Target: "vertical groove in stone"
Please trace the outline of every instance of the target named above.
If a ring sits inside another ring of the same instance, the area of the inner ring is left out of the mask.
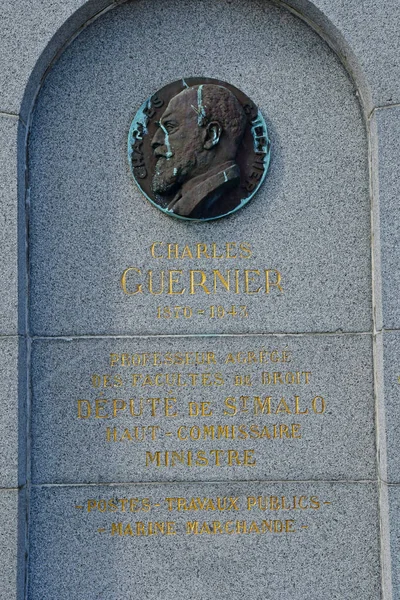
[[[373,319],[374,385],[375,390],[376,418],[377,467],[378,475],[379,493],[380,543],[382,584],[382,600],[392,600],[392,590],[390,540],[388,496],[386,486],[382,480],[387,481],[387,455],[384,392],[383,350],[382,327],[382,286],[380,240],[379,189],[378,150],[377,128],[374,111],[369,116],[367,123],[369,142],[369,158],[371,209],[371,255]]]
[[[22,148],[20,162],[21,166],[19,179],[20,187],[18,196],[20,216],[19,221],[19,227],[20,245],[19,243],[21,277],[19,281],[19,315],[20,327],[24,335],[24,359],[20,366],[21,378],[24,382],[21,391],[23,395],[23,401],[25,424],[23,429],[25,437],[25,453],[24,458],[25,484],[21,494],[23,493],[23,508],[24,518],[20,514],[21,532],[20,540],[23,545],[23,557],[21,556],[22,569],[21,582],[21,589],[18,597],[24,600],[28,598],[28,587],[27,583],[29,552],[29,522],[30,500],[30,449],[31,445],[30,432],[30,353],[31,342],[29,332],[29,210],[30,206],[29,199],[28,145],[29,133],[29,128],[26,129],[24,137],[20,144]]]

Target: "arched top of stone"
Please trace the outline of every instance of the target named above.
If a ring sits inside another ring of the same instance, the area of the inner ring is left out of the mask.
[[[26,82],[25,89],[17,90],[14,105],[16,111],[20,108],[19,112],[24,121],[29,121],[29,115],[42,82],[52,65],[63,51],[84,28],[105,12],[125,3],[128,0],[70,0],[42,15],[34,14],[29,22],[35,28],[35,20],[41,18],[36,24],[40,30],[40,40],[36,38],[34,30],[30,31],[26,43],[31,37],[30,59],[21,66],[21,73],[17,75],[22,83]],[[354,39],[354,21],[361,12],[361,5],[356,10],[351,6],[347,7],[349,18],[351,14],[352,27],[346,28],[346,16],[335,3],[322,0],[289,0],[285,1],[277,0],[273,3],[285,8],[303,20],[319,34],[336,53],[356,85],[364,111],[368,115],[376,103],[383,103],[380,99],[379,81],[372,83],[376,89],[371,89],[371,82],[368,77],[370,71],[374,76],[377,72],[369,56],[366,47]],[[20,107],[18,107],[18,95],[20,95]],[[374,57],[379,60],[379,52]],[[267,0],[254,0],[260,2]],[[390,102],[392,98],[385,99]]]
[[[134,265],[125,261],[145,249],[150,231],[154,241],[164,239],[165,233],[182,240],[188,234],[180,222],[163,220],[167,215],[152,215],[153,208],[133,185],[127,158],[127,141],[130,124],[143,101],[170,82],[185,77],[204,76],[227,81],[251,97],[267,121],[272,147],[272,157],[266,184],[243,212],[218,223],[218,237],[226,235],[237,217],[241,239],[251,238],[258,254],[288,265],[294,263],[287,240],[296,245],[296,274],[287,276],[293,281],[300,277],[297,268],[305,264],[314,281],[325,277],[325,266],[317,265],[320,246],[328,263],[333,248],[342,272],[354,273],[351,293],[343,287],[345,282],[330,269],[330,290],[319,296],[317,316],[305,310],[318,286],[294,286],[285,307],[264,304],[263,331],[281,331],[285,320],[285,332],[308,331],[314,318],[323,331],[365,329],[369,324],[370,296],[368,288],[370,245],[370,213],[367,138],[354,83],[327,44],[306,24],[280,6],[261,0],[204,0],[200,3],[172,0],[157,4],[150,0],[136,0],[102,14],[74,39],[53,64],[42,86],[30,124],[29,149],[30,249],[30,322],[35,335],[60,335],[117,332],[125,334],[149,332],[153,307],[147,302],[139,325],[129,320],[132,307],[121,295],[120,277],[123,269]],[[215,234],[216,224],[193,224],[189,235],[199,240]],[[84,252],[74,255],[74,249],[84,247],[97,259],[88,271]],[[71,299],[76,272],[83,285]],[[311,229],[315,234],[305,243],[300,232]],[[73,308],[78,295],[82,301],[78,316]],[[88,237],[82,238],[82,224],[89,223]],[[245,322],[235,324],[235,331],[248,330]],[[190,324],[180,323],[178,333],[186,333]],[[255,221],[259,227],[260,237],[253,240]],[[339,312],[346,305],[344,325]],[[93,305],[101,298],[99,310]]]

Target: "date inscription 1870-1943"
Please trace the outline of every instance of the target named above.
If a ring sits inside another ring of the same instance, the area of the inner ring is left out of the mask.
[[[209,78],[191,78],[177,81],[166,86],[146,100],[137,113],[130,127],[128,143],[128,157],[135,182],[147,198],[154,205],[168,215],[187,220],[210,220],[229,215],[245,205],[258,190],[264,179],[269,165],[270,145],[265,121],[255,104],[242,92],[230,84]]]

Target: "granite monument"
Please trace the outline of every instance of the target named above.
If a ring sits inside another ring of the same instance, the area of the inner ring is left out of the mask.
[[[7,5],[0,20],[4,50],[0,76],[0,157],[3,183],[0,188],[3,302],[0,311],[1,436],[0,487],[1,600],[82,600],[171,599],[400,600],[399,456],[398,281],[398,161],[400,122],[399,7],[395,0],[355,2],[240,0],[165,1],[57,0],[44,9],[38,0]]]

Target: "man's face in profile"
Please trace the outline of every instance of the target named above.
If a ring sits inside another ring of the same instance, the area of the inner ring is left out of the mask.
[[[152,183],[153,191],[157,194],[164,195],[173,194],[189,178],[194,175],[198,161],[199,153],[203,150],[202,137],[202,129],[198,123],[198,117],[197,94],[195,90],[188,89],[171,99],[159,122],[159,127],[152,141],[152,145],[157,161]]]
[[[227,84],[210,79],[193,78],[187,81],[194,83],[190,88],[184,79],[162,88],[160,95],[155,94],[145,103],[132,123],[129,138],[129,155],[133,174],[138,185],[148,198],[164,212],[178,217],[199,220],[209,220],[229,214],[243,205],[242,200],[250,200],[249,187],[255,188],[259,185],[248,179],[253,177],[257,183],[258,169],[263,173],[263,165],[260,170],[255,164],[261,165],[259,148],[263,149],[263,155],[267,156],[267,150],[257,138],[267,140],[264,122],[255,105],[240,91]],[[158,121],[153,121],[153,115],[157,115]]]

